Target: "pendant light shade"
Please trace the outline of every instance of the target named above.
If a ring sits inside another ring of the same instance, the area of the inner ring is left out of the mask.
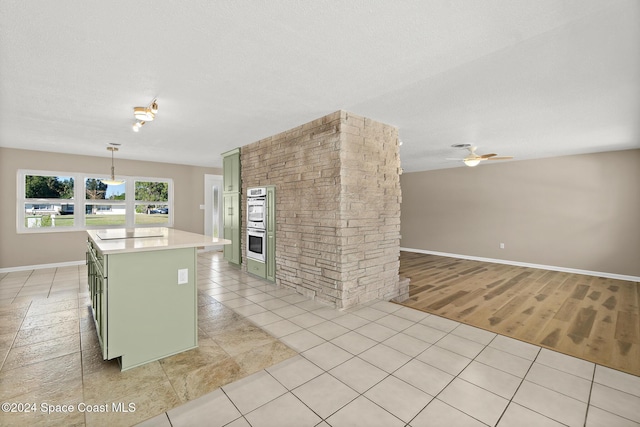
[[[118,151],[117,147],[110,146],[106,148],[108,149],[106,150],[111,151],[111,175],[110,179],[107,180],[103,179],[99,180],[106,185],[111,185],[116,186],[125,183],[125,181],[123,180],[115,180],[114,156],[113,152]]]

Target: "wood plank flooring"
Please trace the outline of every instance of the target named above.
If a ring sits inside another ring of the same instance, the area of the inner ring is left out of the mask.
[[[401,304],[417,309],[597,363],[612,368],[640,376],[640,283],[599,277],[422,254],[401,251],[400,260],[400,276],[410,278],[410,298]]]

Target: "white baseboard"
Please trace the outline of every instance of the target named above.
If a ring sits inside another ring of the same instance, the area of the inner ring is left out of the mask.
[[[0,268],[0,274],[20,271],[41,269],[66,267],[83,265],[87,264],[85,260],[75,261],[59,263],[43,264],[38,265],[20,266],[16,267]]]
[[[555,266],[536,264],[514,261],[488,258],[464,255],[439,252],[435,251],[407,248],[400,247],[400,251],[429,254],[448,257],[487,262],[526,267],[548,270],[566,272],[576,274],[580,274],[599,277],[603,277],[627,281],[640,282],[640,276],[621,275],[612,273],[600,272]]]
[[[401,252],[402,251],[429,254],[448,257],[503,264],[518,266],[565,272],[576,274],[581,274],[599,277],[603,277],[635,282],[640,282],[640,276],[621,275],[612,273],[600,272],[570,268],[521,262],[464,255],[448,253],[426,250],[400,247]],[[0,274],[20,271],[51,268],[55,268],[84,265],[86,260],[67,262],[24,266],[4,268],[0,268]]]

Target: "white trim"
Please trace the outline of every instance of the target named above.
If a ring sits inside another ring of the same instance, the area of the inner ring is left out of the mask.
[[[83,231],[93,229],[120,228],[138,228],[163,226],[168,227],[174,227],[174,183],[172,178],[165,178],[117,175],[116,178],[125,180],[125,194],[129,196],[123,200],[117,199],[86,199],[85,188],[87,179],[104,179],[105,175],[101,174],[78,172],[69,172],[47,171],[27,169],[17,169],[16,233],[21,234],[29,234]],[[74,222],[73,226],[55,227],[36,227],[30,228],[25,225],[25,203],[30,203],[39,201],[55,204],[66,203],[74,205]],[[28,175],[62,177],[68,177],[74,179],[74,197],[70,199],[29,199],[25,197],[25,178]],[[86,224],[85,205],[125,205],[125,224],[95,226]],[[139,200],[135,199],[135,181],[144,182],[166,182],[168,186],[168,202],[158,202]],[[166,223],[140,224],[135,224],[135,206],[145,204],[166,205],[169,209],[169,214]]]
[[[601,272],[554,266],[528,263],[508,260],[496,259],[456,254],[446,253],[434,251],[418,249],[406,248],[401,247],[400,250],[402,251],[435,255],[456,258],[487,262],[510,265],[557,271],[601,277],[609,278],[627,281],[640,282],[640,276],[623,275],[611,273]]]
[[[21,271],[41,269],[52,268],[57,268],[75,266],[86,265],[85,259],[80,261],[74,261],[58,263],[44,264],[14,267],[0,268],[0,274],[4,273],[8,273]]]

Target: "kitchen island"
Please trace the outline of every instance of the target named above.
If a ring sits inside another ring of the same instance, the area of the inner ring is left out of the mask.
[[[87,250],[88,278],[92,312],[104,360],[118,359],[122,371],[197,347],[197,249],[232,243],[228,240],[167,228],[141,228],[137,229],[120,229],[88,230]]]

